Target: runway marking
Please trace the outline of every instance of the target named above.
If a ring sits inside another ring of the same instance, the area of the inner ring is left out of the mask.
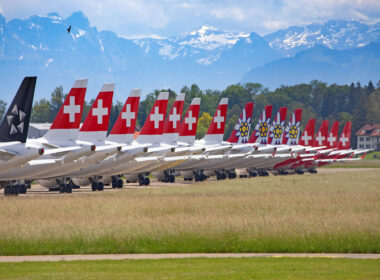
[[[147,259],[145,260],[158,259],[174,259],[197,258],[257,258],[261,257],[268,258],[334,258],[357,259],[380,259],[380,254],[344,254],[336,253],[338,254],[312,253],[191,253],[187,254],[183,253],[174,253],[172,254],[99,254],[77,255],[42,255],[20,256],[0,256],[0,263],[15,262],[46,262],[69,261],[107,260],[140,260]]]

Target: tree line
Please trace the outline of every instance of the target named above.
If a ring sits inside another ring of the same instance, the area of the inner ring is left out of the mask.
[[[221,98],[225,97],[229,98],[227,119],[225,133],[225,139],[227,139],[247,102],[254,102],[253,121],[254,126],[265,105],[269,104],[273,105],[272,117],[280,107],[284,106],[288,107],[288,119],[295,108],[303,108],[302,124],[303,128],[310,118],[316,118],[317,127],[321,124],[322,120],[327,119],[331,121],[339,120],[341,130],[346,121],[353,121],[352,133],[355,133],[363,124],[374,122],[380,123],[380,81],[375,86],[371,81],[363,87],[359,82],[348,85],[329,84],[315,80],[307,84],[300,84],[292,86],[282,86],[272,91],[258,83],[233,84],[222,90],[202,90],[195,84],[183,87],[180,91],[186,93],[184,115],[193,97],[201,97],[200,115],[197,132],[197,138],[202,138],[206,132],[219,102]],[[52,122],[63,103],[65,96],[63,86],[54,88],[50,100],[44,98],[35,102],[32,111],[31,122]],[[169,91],[168,113],[176,97],[176,91],[167,90],[155,90],[147,95],[144,100],[140,102],[137,124],[138,129],[144,123],[160,91]],[[125,100],[114,102],[111,111],[109,129],[111,129],[121,110]],[[95,99],[84,103],[82,121],[86,117]],[[0,100],[0,119],[6,109],[6,103]],[[352,137],[352,145],[356,148],[356,137]]]

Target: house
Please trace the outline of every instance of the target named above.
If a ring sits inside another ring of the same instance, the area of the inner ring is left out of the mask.
[[[365,125],[357,131],[355,135],[357,136],[357,148],[360,149],[370,149],[378,151],[380,151],[380,123],[378,124],[367,124]]]

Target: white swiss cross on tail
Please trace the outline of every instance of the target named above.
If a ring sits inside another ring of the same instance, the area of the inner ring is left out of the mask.
[[[69,122],[71,123],[75,122],[75,114],[80,113],[80,105],[76,105],[75,102],[75,96],[70,96],[69,103],[69,105],[65,105],[64,108],[63,113],[65,114],[69,114]]]
[[[350,141],[349,140],[345,135],[343,132],[342,134],[339,141],[341,142],[343,146],[346,146],[346,142]]]
[[[169,121],[173,122],[173,128],[177,128],[177,122],[181,121],[180,120],[180,116],[181,115],[177,114],[177,108],[175,107],[173,108],[173,112],[169,117]]]
[[[109,115],[108,114],[108,108],[104,107],[103,106],[103,100],[99,98],[97,106],[98,104],[98,107],[97,108],[93,108],[92,113],[92,115],[97,117],[97,123],[99,124],[103,124],[103,116]]]
[[[188,124],[188,130],[192,130],[193,128],[193,124],[197,123],[196,122],[196,118],[192,116],[192,110],[191,112],[190,110],[188,115],[185,119],[185,123]]]
[[[221,115],[221,111],[219,110],[217,110],[217,114],[215,118],[214,119],[214,120],[217,124],[217,129],[220,129],[221,127],[221,123],[225,122],[224,121],[224,117],[222,116]]]
[[[330,146],[333,146],[335,141],[336,141],[336,137],[333,136],[333,133],[330,132],[330,134],[328,138],[327,139],[328,143],[329,141]]]
[[[154,114],[151,114],[150,117],[150,121],[154,122],[154,127],[155,129],[159,128],[159,125],[160,121],[163,121],[163,114],[160,114],[159,112],[159,108],[158,106],[154,108]]]
[[[316,138],[317,141],[319,146],[322,146],[323,144],[324,139],[325,141],[325,136],[323,136],[321,132],[319,132]]]
[[[124,112],[122,112],[121,118],[126,120],[126,127],[130,127],[131,125],[131,120],[134,119],[135,119],[135,112],[131,111],[131,106],[132,105],[128,104],[126,106],[126,111]]]
[[[303,140],[305,145],[309,145],[309,140],[313,139],[312,138],[312,136],[308,136],[307,130],[306,132],[305,130],[303,137],[302,135],[302,140]]]

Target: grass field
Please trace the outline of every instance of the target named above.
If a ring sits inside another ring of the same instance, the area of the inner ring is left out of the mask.
[[[346,280],[353,279],[380,279],[380,260],[329,259],[313,258],[314,259],[300,258],[242,258],[240,259],[174,259],[152,260],[106,261],[49,262],[5,263],[0,264],[0,279],[130,279],[238,279],[342,279]]]
[[[322,174],[312,174],[229,180],[177,185],[169,184],[158,187],[135,189],[111,190],[101,193],[15,197],[0,198],[0,255],[61,254],[106,253],[229,252],[345,252],[380,253],[380,172],[376,170],[347,170],[347,172],[334,173],[327,170]]]

